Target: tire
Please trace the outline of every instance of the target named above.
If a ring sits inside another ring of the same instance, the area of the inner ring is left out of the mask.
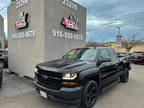
[[[121,82],[126,82],[124,83],[128,82],[129,76],[129,71],[127,67],[124,71],[124,72],[120,77]]]
[[[97,83],[95,81],[91,80],[87,82],[84,89],[81,101],[81,107],[84,108],[90,108],[94,106],[96,102],[99,92],[99,88]]]

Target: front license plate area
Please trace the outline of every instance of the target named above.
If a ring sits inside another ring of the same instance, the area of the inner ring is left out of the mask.
[[[45,92],[41,91],[40,90],[40,95],[45,98],[47,98],[47,94]]]

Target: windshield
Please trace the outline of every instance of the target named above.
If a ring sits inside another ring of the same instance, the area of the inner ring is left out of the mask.
[[[84,48],[86,49],[74,49],[67,53],[64,57],[65,58],[78,60],[91,61],[95,61],[96,59],[97,50],[93,49],[88,49]]]

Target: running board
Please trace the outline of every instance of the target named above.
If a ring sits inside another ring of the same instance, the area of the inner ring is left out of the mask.
[[[103,91],[104,91],[112,87],[118,83],[120,82],[120,78],[116,80],[107,86],[101,89]]]

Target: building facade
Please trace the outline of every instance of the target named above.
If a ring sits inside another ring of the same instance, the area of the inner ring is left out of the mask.
[[[71,49],[78,47],[85,47],[86,43],[86,8],[85,8],[74,2],[70,0],[17,0],[11,4],[8,8],[8,37],[9,47],[8,45],[9,53],[9,67],[10,71],[15,72],[22,75],[28,76],[33,78],[34,76],[34,72],[33,72],[35,65],[42,62],[51,60],[59,58]]]
[[[0,14],[0,49],[4,49],[4,38],[5,40],[4,35],[4,19]]]

